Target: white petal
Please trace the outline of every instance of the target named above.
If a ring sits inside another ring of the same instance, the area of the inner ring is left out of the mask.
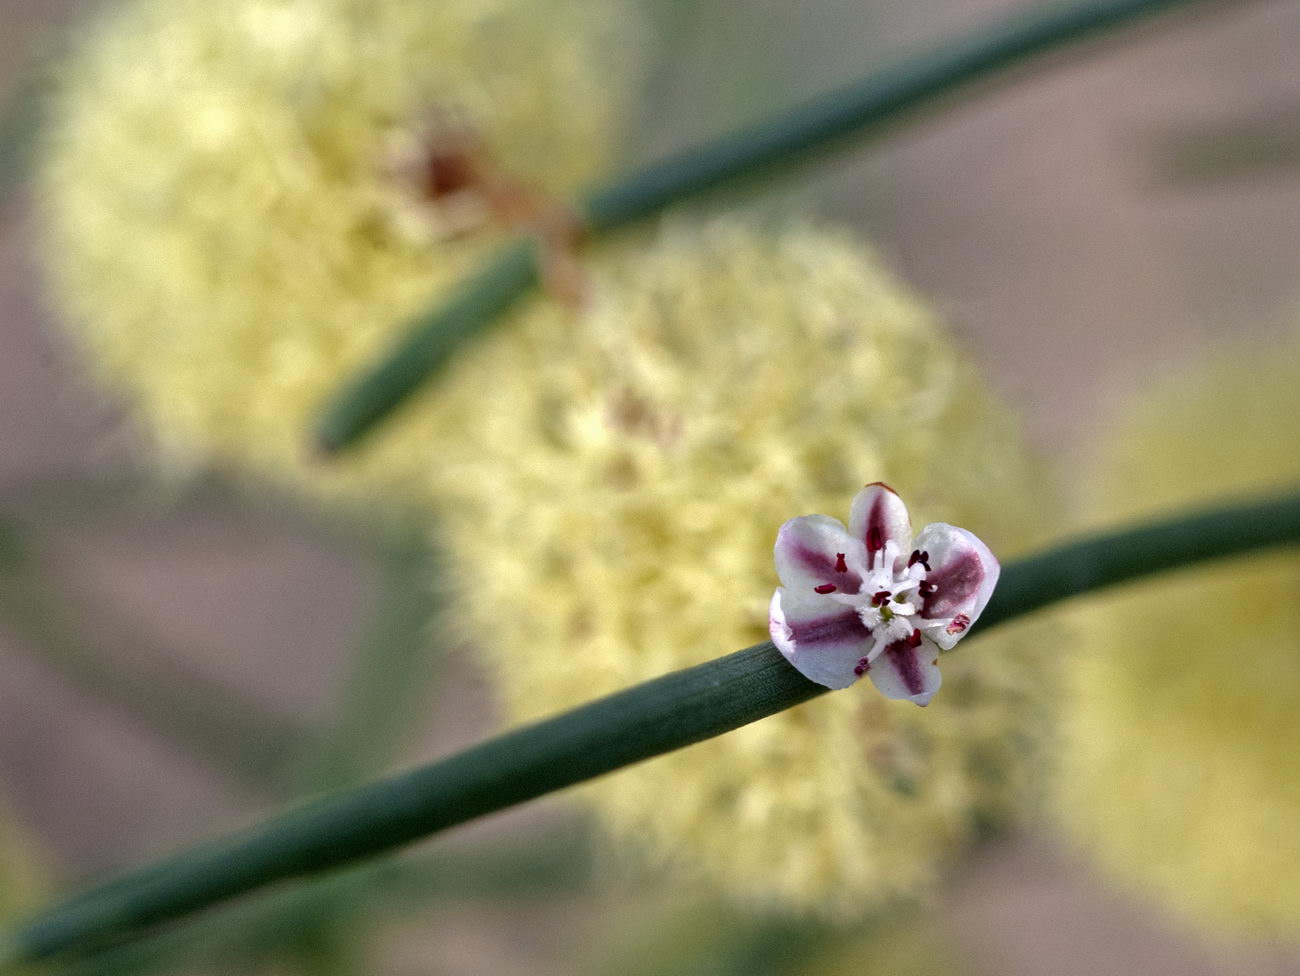
[[[777,588],[771,601],[769,613],[769,629],[773,642],[792,665],[810,680],[833,689],[844,688],[854,683],[859,676],[854,669],[870,647],[870,632],[862,622],[854,608],[822,598],[803,600],[784,588]]]
[[[870,545],[873,541],[880,550],[892,541],[895,545],[898,553],[905,557],[911,553],[911,531],[910,520],[906,507],[899,496],[886,484],[878,482],[865,486],[855,497],[851,505],[848,531],[851,536],[860,541],[867,550],[867,567],[876,568],[877,553],[873,551]]]
[[[842,523],[826,515],[810,515],[789,520],[780,528],[774,551],[777,572],[783,584],[802,598],[815,595],[818,587],[835,586],[834,594],[858,594],[865,571],[865,550],[862,544],[848,535]]]
[[[920,614],[926,621],[920,628],[945,651],[955,645],[982,613],[996,586],[1000,573],[1000,564],[985,544],[969,531],[944,523],[933,523],[922,530],[915,543],[915,548],[927,553],[930,567],[926,582],[938,588],[926,596]]]
[[[926,706],[942,684],[938,663],[939,651],[931,642],[923,640],[917,647],[910,647],[901,641],[893,643],[873,661],[867,673],[879,691],[888,698],[911,701],[920,706]]]

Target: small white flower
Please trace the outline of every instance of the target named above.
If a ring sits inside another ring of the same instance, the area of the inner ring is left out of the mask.
[[[978,618],[996,586],[1001,564],[974,534],[943,522],[927,525],[913,543],[909,515],[900,497],[884,483],[872,483],[859,492],[852,503],[848,528],[832,517],[813,515],[791,519],[780,528],[775,547],[775,565],[783,586],[777,588],[771,601],[769,625],[772,640],[794,667],[811,680],[833,689],[846,688],[865,673],[886,697],[927,705],[940,686],[939,651],[952,648]]]

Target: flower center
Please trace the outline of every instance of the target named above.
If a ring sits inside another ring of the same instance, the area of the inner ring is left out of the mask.
[[[432,148],[424,162],[423,189],[428,198],[435,201],[443,199],[455,193],[471,189],[479,178],[475,162],[468,149],[462,145],[440,148]]]
[[[914,549],[904,562],[896,542],[882,542],[877,532],[868,534],[869,569],[858,593],[845,600],[855,608],[862,622],[872,633],[872,645],[867,654],[859,663],[859,675],[869,668],[870,662],[889,646],[900,643],[913,648],[920,642],[921,632],[909,618],[919,615],[926,597],[937,590],[926,578],[931,569],[928,552]],[[815,592],[826,595],[837,591],[837,585],[829,582],[815,587]],[[836,553],[835,570],[842,573],[847,567],[844,554]]]

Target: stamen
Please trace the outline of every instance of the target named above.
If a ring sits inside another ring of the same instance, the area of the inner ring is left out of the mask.
[[[949,635],[962,633],[969,627],[971,622],[969,617],[965,614],[957,614],[945,630]]]
[[[844,553],[837,553],[836,558],[835,571],[841,573],[847,572],[847,566]]]
[[[905,641],[906,646],[913,648],[920,646],[922,642],[922,636],[919,629],[914,629],[912,633]]]
[[[425,181],[425,191],[430,199],[438,200],[457,192],[468,188],[476,182],[476,174],[474,165],[469,153],[460,148],[432,153],[426,162]]]
[[[884,545],[880,528],[874,525],[869,528],[867,533],[866,544],[869,551],[877,551],[883,549]]]
[[[882,590],[874,593],[871,601],[873,606],[879,607],[890,599],[892,595],[890,591],[886,590]]]
[[[854,669],[855,675],[860,676],[870,671],[871,665],[869,660],[865,657],[860,659]]]
[[[924,580],[923,580],[918,583],[918,591],[923,597],[937,592],[937,585]]]
[[[829,583],[814,586],[814,592],[821,594],[828,594],[836,591],[837,588],[835,584]]]

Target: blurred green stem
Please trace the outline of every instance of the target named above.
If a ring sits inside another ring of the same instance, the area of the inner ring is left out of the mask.
[[[23,76],[18,88],[0,108],[0,215],[23,182],[27,167],[27,155],[30,151],[32,133],[37,125],[36,103],[41,87],[34,76]]]
[[[329,728],[314,746],[302,775],[302,785],[307,792],[324,792],[354,783],[392,756],[431,695],[437,670],[439,641],[433,640],[432,624],[438,610],[434,592],[438,572],[427,546],[412,544],[391,549],[380,571],[379,596],[341,686],[340,699]]]
[[[0,219],[4,216],[8,205],[26,181],[32,163],[45,105],[51,98],[60,62],[67,56],[78,35],[77,29],[100,0],[86,0],[73,5],[59,4],[35,5],[32,12],[41,11],[33,26],[24,31],[22,16],[12,19],[12,33],[5,39],[18,42],[9,48],[21,52],[13,83],[8,91],[0,91]]]
[[[726,732],[826,693],[792,668],[769,641],[633,687],[542,722],[521,728],[414,771],[317,801],[237,835],[212,842],[137,871],[54,907],[0,941],[0,963],[24,962],[131,936],[144,929],[270,884],[355,864],[463,822]],[[998,589],[976,628],[980,632],[1061,600],[1178,567],[1262,549],[1300,543],[1300,495],[1239,504],[1081,540],[1006,566]],[[1209,645],[1187,653],[1220,653]]]
[[[579,210],[589,235],[596,236],[644,219],[668,207],[737,179],[749,179],[874,132],[921,107],[932,107],[956,92],[1045,54],[1168,9],[1204,0],[1090,0],[1015,12],[976,35],[872,73],[859,82],[803,104],[775,118],[662,161],[589,195]],[[325,409],[313,438],[319,450],[332,454],[358,441],[436,372],[465,340],[482,331],[539,284],[536,248],[530,240],[509,245],[433,310],[410,323],[382,358],[344,387]]]
[[[30,154],[39,120],[39,107],[41,100],[47,93],[44,52],[39,52],[36,57],[29,56],[21,67],[14,87],[0,99],[0,215],[13,197],[25,180]]]
[[[199,673],[130,628],[105,607],[48,565],[48,557],[35,545],[35,530],[15,516],[0,513],[0,623],[42,664],[55,668],[62,677],[98,699],[110,701],[206,759],[216,768],[258,787],[276,782],[288,762],[301,753],[310,737],[303,728]]]
[[[181,971],[184,958],[232,959],[271,955],[336,911],[339,901],[358,900],[358,912],[391,921],[425,911],[433,904],[487,900],[495,904],[513,897],[555,896],[576,891],[585,880],[587,868],[586,846],[565,832],[531,832],[490,848],[481,843],[462,851],[442,851],[430,856],[384,860],[355,867],[293,887],[277,888],[99,952],[60,969],[61,976],[94,976]]]
[[[376,604],[341,685],[340,699],[330,726],[303,767],[302,784],[305,794],[323,793],[350,786],[375,773],[393,756],[433,693],[441,642],[430,639],[438,608],[433,592],[438,572],[428,545],[410,542],[387,548]],[[364,972],[364,943],[358,931],[362,905],[374,891],[368,885],[341,885],[319,895],[297,912],[298,926],[282,930],[297,956],[310,960],[309,970],[337,976]]]

